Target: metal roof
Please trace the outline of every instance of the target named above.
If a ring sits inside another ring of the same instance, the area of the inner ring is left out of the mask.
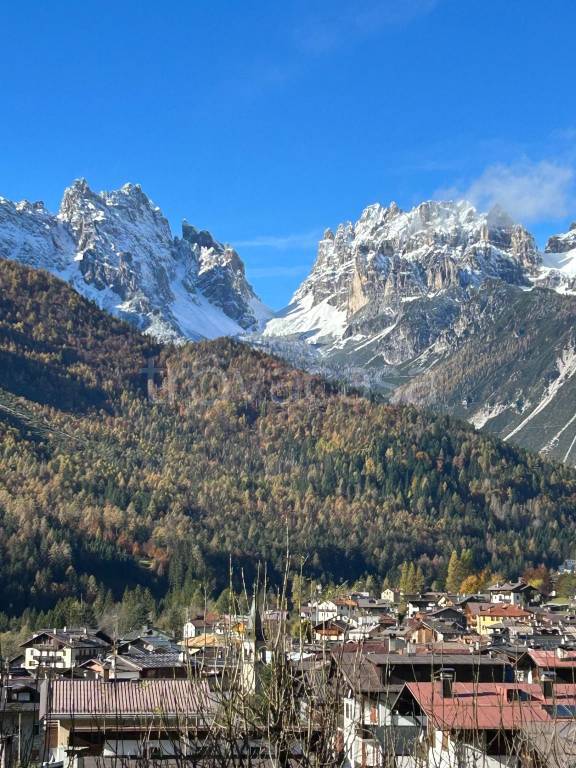
[[[508,683],[452,683],[452,696],[442,696],[442,683],[438,682],[415,683],[406,683],[406,688],[412,695],[426,715],[432,720],[436,727],[445,730],[497,730],[501,729],[514,730],[529,723],[553,721],[551,709],[560,702],[567,705],[576,704],[576,686],[572,684],[555,684],[553,698],[545,699],[539,684]],[[507,697],[509,691],[520,697],[509,701]]]
[[[58,716],[75,717],[101,715],[114,717],[149,714],[161,716],[184,716],[204,714],[215,709],[216,702],[205,681],[184,679],[180,680],[166,679],[119,681],[85,680],[62,680],[48,682],[46,710],[43,714],[53,718]]]
[[[555,650],[542,650],[528,649],[527,652],[530,657],[537,666],[543,668],[576,668],[576,652],[569,652],[569,655],[565,656],[558,656]]]

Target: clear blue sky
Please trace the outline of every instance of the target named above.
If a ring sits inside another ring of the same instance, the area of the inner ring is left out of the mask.
[[[0,19],[0,196],[43,200],[56,210],[64,186],[84,175],[95,189],[112,189],[127,181],[140,182],[178,231],[182,217],[237,247],[261,296],[275,308],[284,305],[315,257],[315,241],[324,228],[358,216],[365,204],[395,200],[404,208],[432,196],[468,194],[481,205],[500,199],[541,238],[576,218],[573,170],[576,166],[575,34],[576,1],[564,0],[258,0],[121,1],[35,0],[3,3]]]

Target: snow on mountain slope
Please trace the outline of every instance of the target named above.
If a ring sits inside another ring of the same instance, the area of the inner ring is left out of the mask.
[[[576,314],[576,224],[567,233],[550,238],[544,253],[540,253],[531,234],[497,207],[485,214],[462,202],[426,202],[405,213],[394,203],[386,208],[375,204],[364,210],[358,221],[341,224],[334,234],[328,229],[319,244],[317,258],[312,271],[293,296],[290,306],[267,323],[261,343],[284,356],[288,340],[305,367],[324,364],[329,374],[386,393],[393,401],[407,402],[452,413],[512,441],[570,463],[576,462],[576,375],[574,326]],[[301,351],[304,345],[316,354],[311,360]]]
[[[207,232],[198,232],[185,222],[181,239],[173,236],[168,223],[158,207],[154,206],[138,185],[127,184],[117,191],[94,193],[82,178],[66,190],[58,214],[49,214],[41,203],[13,203],[0,197],[0,256],[45,269],[68,281],[80,292],[111,313],[124,317],[161,340],[212,338],[257,330],[272,314],[260,301],[246,280],[242,262],[233,249],[218,242]]]
[[[557,459],[576,463],[573,444],[576,439],[576,299],[571,295],[538,287],[528,291],[493,281],[470,299],[457,323],[444,334],[444,350],[430,366],[396,388],[391,399],[395,402],[407,402],[453,414],[510,441]]]
[[[576,221],[567,233],[553,236],[547,242],[542,258],[542,265],[534,280],[536,284],[552,288],[561,293],[576,295]]]
[[[387,208],[377,204],[365,209],[357,222],[340,224],[335,234],[328,229],[319,244],[317,259],[311,272],[295,294],[289,307],[267,323],[264,333],[266,337],[297,335],[310,343],[320,344],[323,354],[358,357],[358,352],[371,346],[369,362],[383,365],[398,365],[418,356],[435,341],[441,331],[455,320],[458,300],[464,300],[468,290],[494,278],[519,286],[529,286],[528,275],[538,267],[538,254],[533,238],[524,228],[516,224],[500,209],[496,208],[486,214],[479,213],[467,202],[440,202],[430,201],[404,212],[394,202]]]

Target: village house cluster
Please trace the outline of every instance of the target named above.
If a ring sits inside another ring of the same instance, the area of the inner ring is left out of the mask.
[[[218,739],[230,738],[221,725],[225,710],[232,730],[242,731],[231,703],[237,695],[243,709],[267,695],[274,670],[281,669],[291,708],[284,721],[291,735],[287,761],[297,765],[302,756],[315,750],[329,729],[333,764],[353,768],[444,766],[487,766],[491,768],[565,768],[576,763],[576,608],[544,597],[536,588],[520,580],[492,585],[482,594],[464,596],[437,592],[407,595],[388,588],[379,597],[362,592],[312,600],[295,611],[265,610],[255,597],[248,615],[205,614],[188,619],[178,640],[161,629],[146,627],[118,639],[92,628],[55,628],[38,631],[22,645],[21,654],[9,661],[3,674],[0,728],[0,768],[43,764],[66,768],[89,768],[120,759],[125,766],[144,759],[177,765],[184,759],[209,761]],[[260,729],[257,716],[235,746],[244,757],[272,758],[275,750],[269,725]]]

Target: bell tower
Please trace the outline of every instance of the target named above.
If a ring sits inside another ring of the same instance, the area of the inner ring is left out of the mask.
[[[264,663],[263,654],[265,646],[265,639],[260,611],[258,605],[258,597],[256,592],[253,599],[246,627],[246,631],[242,645],[242,658],[241,679],[242,689],[246,695],[255,695],[260,689],[260,673]]]

